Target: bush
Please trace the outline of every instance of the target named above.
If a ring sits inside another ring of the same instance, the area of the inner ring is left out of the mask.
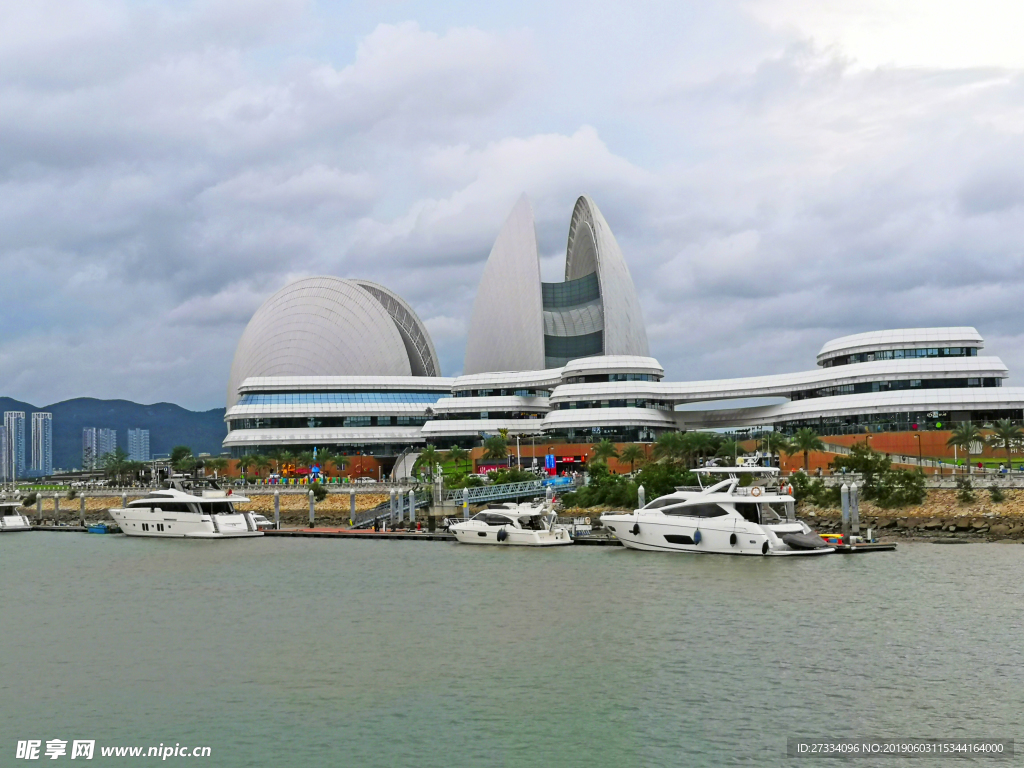
[[[865,442],[855,443],[851,448],[851,454],[837,456],[830,462],[829,467],[833,474],[845,472],[862,474],[865,487],[873,486],[875,477],[891,470],[891,461],[884,455],[870,448]]]
[[[957,500],[963,503],[968,503],[974,501],[973,487],[971,480],[963,478],[958,478],[956,482],[957,488]]]
[[[871,486],[871,497],[865,494],[865,498],[872,498],[883,508],[891,508],[919,504],[923,502],[926,496],[924,475],[919,471],[897,470],[891,470],[882,473]]]
[[[75,488],[70,488],[66,494],[66,498],[70,500],[74,499],[78,496],[78,492]]]
[[[999,486],[994,484],[989,488],[990,496],[992,501],[997,503],[1005,501],[1006,496]]]
[[[21,502],[21,506],[27,508],[32,506],[36,504],[38,494],[35,492],[31,492],[23,498]]]
[[[324,484],[320,482],[309,483],[309,488],[312,492],[316,502],[321,502],[328,496],[328,491]]]
[[[574,492],[566,493],[559,498],[564,506],[592,507],[602,505],[630,509],[635,508],[638,501],[637,492],[639,486],[643,484],[645,491],[645,499],[649,501],[674,491],[677,486],[697,485],[696,477],[693,473],[670,464],[648,463],[631,481],[622,475],[612,474],[603,462],[591,462],[589,466],[590,483]]]
[[[820,479],[812,479],[802,472],[795,472],[788,478],[793,487],[793,495],[797,502],[805,501],[819,507],[838,507],[841,503],[841,485],[829,487]]]

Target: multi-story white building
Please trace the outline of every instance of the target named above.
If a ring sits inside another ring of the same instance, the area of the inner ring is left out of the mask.
[[[101,459],[108,454],[113,453],[117,448],[117,430],[102,428],[97,430],[97,458]]]
[[[103,428],[88,427],[83,429],[82,455],[83,459],[83,469],[96,469],[104,456],[115,451],[117,447],[116,430]]]
[[[4,413],[3,456],[3,478],[8,481],[26,477],[25,444],[25,426],[26,416],[24,411],[10,411]]]
[[[31,439],[32,443],[31,458],[31,471],[38,476],[44,476],[52,474],[53,469],[52,458],[52,430],[53,420],[52,413],[44,412],[33,412],[31,422]]]
[[[150,440],[149,429],[130,429],[127,431],[128,437],[128,448],[129,460],[140,462],[148,462],[150,459]]]
[[[521,199],[503,226],[488,259],[474,307],[467,341],[466,374],[453,379],[440,378],[428,333],[409,305],[377,285],[378,294],[390,296],[394,307],[387,311],[362,293],[363,282],[315,277],[284,288],[262,306],[248,326],[236,353],[228,395],[226,447],[236,454],[286,447],[294,451],[326,446],[341,453],[367,452],[384,458],[424,445],[471,447],[503,429],[512,437],[537,436],[546,442],[651,441],[664,431],[747,427],[770,428],[786,433],[809,426],[821,435],[947,428],[966,421],[984,424],[1002,418],[1024,421],[1024,387],[1003,387],[1009,372],[999,357],[982,355],[984,341],[974,327],[880,330],[839,338],[824,344],[811,371],[708,381],[665,382],[662,366],[648,354],[646,333],[628,268],[606,221],[588,197],[576,202],[568,238],[564,283],[541,283],[531,208]],[[750,407],[752,398],[776,401]],[[405,322],[396,330],[399,306]]]

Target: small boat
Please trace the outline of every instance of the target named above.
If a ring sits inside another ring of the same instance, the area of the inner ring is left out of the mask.
[[[17,501],[10,502],[9,501],[0,502],[0,533],[23,531],[28,531],[32,530],[32,525],[28,517],[21,512],[21,502]]]
[[[543,505],[519,504],[508,503],[487,508],[469,519],[450,524],[449,529],[460,543],[514,546],[556,546],[573,544],[569,529],[556,523],[557,516]]]
[[[125,507],[108,510],[110,515],[126,535],[136,537],[219,539],[263,536],[250,512],[235,511],[234,502],[249,502],[250,499],[221,490],[211,483],[210,488],[199,490],[175,480],[168,489],[151,491],[147,497],[131,501]]]
[[[806,524],[795,517],[795,499],[777,484],[779,470],[775,468],[753,467],[707,467],[696,470],[700,486],[678,488],[675,492],[658,498],[632,513],[607,513],[601,516],[602,522],[627,548],[650,551],[725,554],[756,556],[793,556],[830,554],[835,550]],[[745,475],[753,478],[750,486],[740,487],[740,478]]]
[[[98,523],[89,525],[87,528],[87,533],[100,534],[108,534],[119,533],[120,531],[118,527],[114,525],[109,525],[103,521]]]

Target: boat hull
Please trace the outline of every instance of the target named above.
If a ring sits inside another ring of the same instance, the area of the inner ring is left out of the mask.
[[[20,515],[5,515],[0,520],[0,533],[9,533],[25,531],[32,531],[32,526],[27,517]]]
[[[712,518],[698,521],[692,518],[669,518],[665,516],[623,515],[602,515],[601,521],[619,540],[625,547],[636,550],[696,554],[719,554],[756,557],[773,556],[813,556],[833,553],[833,548],[824,546],[819,549],[794,549],[783,545],[779,539],[760,526],[736,521],[732,518]]]
[[[110,514],[125,535],[133,537],[168,538],[220,539],[235,538],[249,538],[263,536],[263,532],[254,528],[255,524],[242,513],[214,515],[182,512],[167,514],[160,511],[153,512],[146,508],[135,509],[128,508],[110,510]]]
[[[471,526],[470,522],[454,525],[449,529],[460,543],[502,546],[523,546],[538,547],[571,545],[574,541],[567,530],[560,528],[553,531],[545,531],[525,530],[509,527],[502,529],[491,527],[486,527]],[[504,540],[499,540],[498,536],[499,530],[505,530]]]

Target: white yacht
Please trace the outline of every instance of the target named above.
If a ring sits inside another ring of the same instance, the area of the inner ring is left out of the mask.
[[[230,494],[216,488],[193,491],[187,490],[179,482],[169,489],[151,491],[147,497],[129,502],[126,507],[112,509],[108,512],[118,524],[122,532],[129,536],[212,539],[254,537],[263,535],[252,513],[235,510],[234,503],[247,502],[248,498]]]
[[[678,488],[675,492],[653,500],[644,507],[631,513],[608,513],[601,516],[601,522],[628,548],[652,551],[706,553],[763,556],[831,554],[835,550],[808,526],[795,518],[795,500],[785,488],[778,488],[778,468],[750,467],[709,467],[696,470],[700,486]],[[741,488],[739,479],[750,475],[753,483]]]
[[[21,512],[21,501],[4,501],[0,503],[0,533],[32,530],[32,526],[28,517]]]
[[[567,527],[556,524],[557,516],[544,505],[518,504],[508,503],[485,509],[470,519],[450,524],[448,528],[460,543],[520,546],[550,546],[569,545],[574,542]]]

